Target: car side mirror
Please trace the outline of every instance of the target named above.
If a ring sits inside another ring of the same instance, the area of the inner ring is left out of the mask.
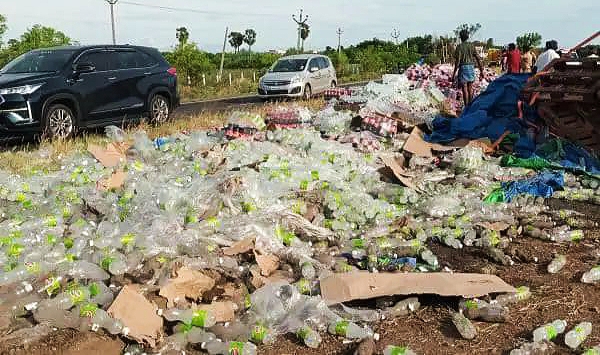
[[[95,71],[95,66],[91,63],[79,63],[75,64],[73,69],[76,74],[89,73]]]
[[[313,73],[319,70],[319,68],[317,67],[311,67],[310,70],[311,73]]]

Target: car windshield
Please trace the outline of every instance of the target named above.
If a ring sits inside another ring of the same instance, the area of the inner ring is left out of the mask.
[[[74,50],[39,50],[29,52],[18,57],[6,65],[0,72],[7,74],[28,73],[51,72],[55,72],[61,70],[70,59],[75,52]]]
[[[307,59],[282,59],[277,61],[272,70],[272,72],[299,72],[305,69],[307,63]]]

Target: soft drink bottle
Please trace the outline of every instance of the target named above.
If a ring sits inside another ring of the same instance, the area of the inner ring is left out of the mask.
[[[562,334],[564,332],[567,325],[566,321],[558,319],[551,323],[542,326],[534,330],[533,335],[533,342],[540,342],[544,340],[552,341],[558,334]]]
[[[590,335],[592,331],[592,323],[588,322],[582,322],[577,325],[570,331],[566,333],[565,338],[565,344],[572,349],[577,349],[586,339]]]

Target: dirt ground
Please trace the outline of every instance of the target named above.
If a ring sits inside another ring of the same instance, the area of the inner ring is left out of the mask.
[[[456,250],[435,244],[429,246],[438,257],[442,267],[446,266],[457,272],[494,273],[513,286],[530,286],[533,296],[528,300],[510,307],[509,320],[505,323],[474,322],[478,330],[478,337],[472,341],[462,340],[450,320],[450,309],[457,309],[458,299],[429,296],[419,296],[422,307],[418,312],[406,317],[385,320],[374,328],[381,335],[376,347],[380,355],[387,344],[406,345],[419,354],[482,354],[507,354],[512,349],[531,339],[531,333],[537,327],[561,317],[568,322],[568,330],[581,321],[589,321],[595,326],[592,333],[583,345],[587,347],[600,344],[600,284],[588,285],[580,282],[581,275],[600,261],[600,230],[587,232],[585,241],[578,244],[555,244],[528,238],[515,239],[508,250],[516,264],[512,266],[503,266],[492,263],[475,247]],[[0,336],[0,354],[98,354],[107,355],[120,354],[125,345],[121,340],[93,333],[81,333],[69,329],[54,331],[41,336],[27,339],[14,333]],[[272,355],[299,354],[316,355],[333,354],[338,355],[353,354],[357,344],[349,343],[328,334],[323,334],[323,343],[319,349],[310,349],[300,344],[293,334],[279,338],[275,345],[259,347],[259,354]],[[583,203],[567,204],[561,201],[548,201],[552,208],[571,208],[587,214],[590,219],[600,220],[599,207]],[[546,267],[556,252],[566,254],[568,263],[558,275],[547,274]],[[578,354],[564,346],[564,337],[560,336],[555,341],[557,354]]]

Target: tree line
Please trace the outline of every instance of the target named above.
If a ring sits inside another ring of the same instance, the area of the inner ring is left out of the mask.
[[[426,35],[410,37],[401,42],[374,38],[346,47],[341,47],[339,52],[331,46],[327,46],[321,53],[330,56],[341,77],[347,75],[356,68],[362,72],[378,74],[399,71],[418,61],[434,64],[451,61],[459,32],[466,29],[472,39],[481,30],[482,24],[460,24],[453,32],[453,36],[440,36]],[[210,53],[201,49],[196,43],[190,41],[190,31],[185,27],[178,27],[174,33],[178,44],[171,50],[163,53],[168,61],[176,67],[183,77],[195,83],[199,82],[203,74],[215,73],[221,64],[221,53]],[[33,49],[74,44],[78,43],[65,34],[53,28],[40,25],[34,25],[17,38],[10,39],[4,44],[4,35],[8,28],[6,18],[0,14],[0,66],[22,54]],[[252,53],[252,47],[257,43],[257,33],[253,28],[242,31],[232,31],[228,36],[228,42],[234,52],[225,53],[224,69],[253,69],[259,72],[265,72],[281,55],[274,53]],[[533,32],[521,35],[514,40],[522,50],[538,48],[542,42],[542,36]],[[502,48],[495,44],[493,37],[483,41],[474,41],[475,45],[490,49],[494,48],[498,49]],[[310,30],[307,25],[300,33],[302,41],[309,36]],[[296,48],[291,48],[284,54],[295,54],[303,51]],[[592,51],[589,45],[580,51],[582,55]],[[245,44],[247,49],[240,48]]]

